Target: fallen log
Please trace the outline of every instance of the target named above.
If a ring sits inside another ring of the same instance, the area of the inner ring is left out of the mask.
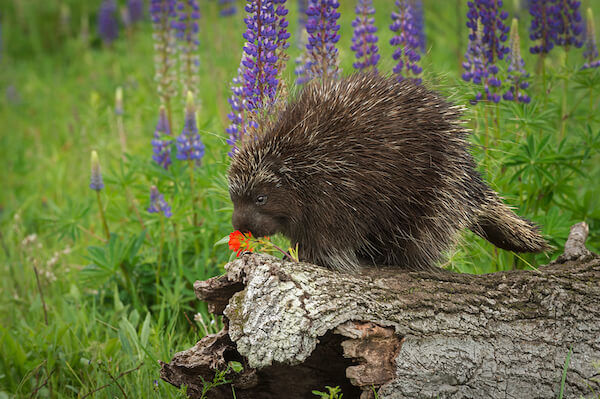
[[[365,269],[358,275],[340,273],[310,264],[286,262],[266,255],[246,254],[227,265],[225,275],[194,283],[198,298],[208,302],[211,313],[223,314],[224,328],[220,333],[205,337],[190,349],[177,353],[169,363],[161,363],[161,378],[176,386],[187,385],[190,398],[201,398],[203,382],[212,380],[215,370],[225,370],[230,361],[240,362],[244,367],[243,372],[227,374],[231,384],[213,388],[206,397],[232,398],[232,386],[237,398],[311,398],[315,389],[323,391],[325,386],[340,386],[346,398],[385,398],[557,398],[562,391],[565,398],[596,398],[600,393],[600,257],[586,250],[587,224],[581,223],[573,226],[563,254],[554,262],[535,271],[514,271],[480,275],[457,274],[441,270],[437,272],[407,272],[394,268]]]

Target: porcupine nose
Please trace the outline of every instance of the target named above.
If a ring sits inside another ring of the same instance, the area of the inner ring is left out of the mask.
[[[234,230],[238,230],[243,233],[250,232],[251,230],[250,224],[245,216],[239,212],[234,211],[232,218],[232,223]]]

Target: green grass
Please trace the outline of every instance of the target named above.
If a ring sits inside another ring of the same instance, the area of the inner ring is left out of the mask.
[[[219,19],[213,2],[203,9],[199,81],[200,103],[199,122],[206,153],[202,166],[195,171],[195,186],[201,202],[195,206],[203,225],[192,228],[192,206],[186,165],[177,164],[166,173],[152,164],[150,142],[158,115],[150,24],[142,24],[129,38],[121,37],[111,49],[103,48],[94,34],[95,6],[70,0],[71,17],[66,29],[59,26],[61,8],[53,2],[2,0],[2,28],[4,48],[0,78],[0,105],[0,311],[0,397],[81,397],[107,384],[93,397],[185,397],[174,388],[158,380],[159,360],[169,361],[173,353],[192,346],[202,335],[219,330],[219,324],[193,296],[192,283],[220,273],[231,252],[213,244],[232,230],[225,176],[228,161],[225,131],[230,81],[237,69],[243,43],[241,18]],[[428,53],[423,62],[426,83],[468,107],[465,117],[473,131],[473,153],[492,187],[521,215],[536,221],[558,249],[564,244],[570,225],[585,219],[590,225],[589,248],[600,250],[600,208],[596,205],[600,192],[600,167],[597,105],[600,77],[597,71],[579,72],[580,51],[576,50],[563,67],[559,48],[547,61],[549,95],[542,95],[541,78],[533,76],[532,105],[468,106],[473,87],[461,81],[458,55],[463,54],[467,39],[459,40],[454,2],[440,2],[426,11]],[[538,266],[559,254],[514,256],[466,232],[444,266],[462,272],[482,273]],[[100,193],[113,238],[105,240],[94,192],[89,189],[89,151],[98,150],[107,187]],[[393,66],[387,26],[392,2],[376,1],[382,59],[379,70],[389,72]],[[146,212],[150,184],[157,184],[172,206],[174,215],[168,222]],[[116,87],[123,86],[128,157],[122,160],[113,107]],[[340,51],[344,73],[351,73],[351,6],[343,3]],[[566,134],[560,138],[563,83],[568,80]],[[183,117],[183,101],[180,95],[174,103],[174,131],[178,135]],[[81,18],[87,16],[90,22],[90,41],[84,43],[79,36]],[[292,85],[294,65],[291,60],[283,76]],[[527,68],[532,71],[536,58],[526,53]],[[292,44],[290,51],[292,61],[300,52]],[[164,243],[158,272],[161,236]],[[194,314],[201,313],[201,322],[194,321]],[[528,41],[523,39],[524,55]]]

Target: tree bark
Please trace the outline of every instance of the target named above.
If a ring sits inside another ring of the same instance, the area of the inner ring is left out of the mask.
[[[228,361],[239,361],[245,368],[241,373],[228,372],[231,383],[211,390],[207,397],[232,398],[232,385],[237,398],[314,398],[310,390],[325,390],[325,385],[341,387],[345,398],[373,398],[375,390],[381,398],[557,398],[563,391],[563,398],[596,397],[600,392],[600,257],[584,248],[588,226],[581,222],[573,227],[563,255],[556,261],[536,271],[513,271],[482,275],[457,274],[441,270],[434,272],[407,272],[397,268],[368,268],[356,275],[340,273],[310,264],[286,262],[266,255],[246,254],[227,265],[225,275],[195,283],[196,296],[208,302],[212,313],[223,314],[225,328],[219,333],[205,337],[192,348],[176,354],[169,363],[162,363],[161,377],[176,386],[187,385],[190,398],[201,398],[202,380],[212,380],[215,370],[227,369]]]

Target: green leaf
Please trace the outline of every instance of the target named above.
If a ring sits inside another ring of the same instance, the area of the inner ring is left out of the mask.
[[[143,323],[140,335],[140,342],[143,347],[145,347],[148,345],[148,341],[150,332],[151,316],[150,312],[148,312]]]

